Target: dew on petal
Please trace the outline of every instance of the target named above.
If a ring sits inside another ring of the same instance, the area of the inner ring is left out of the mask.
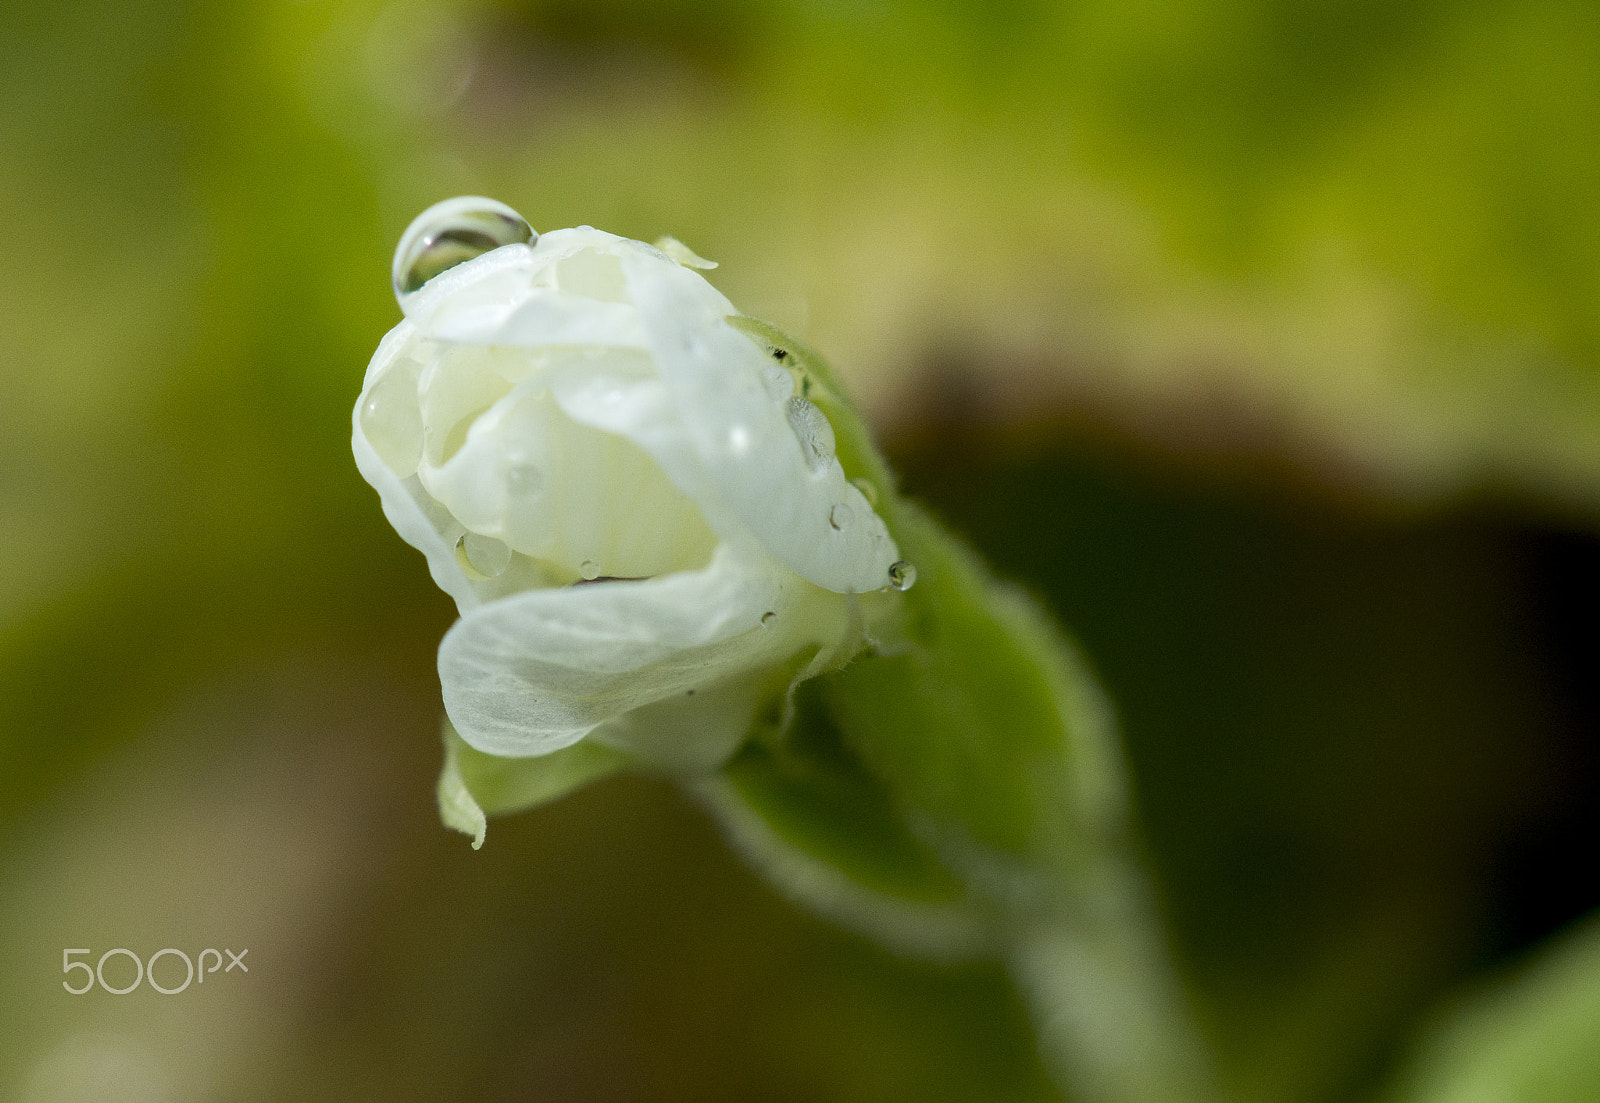
[[[392,279],[396,297],[402,304],[434,276],[492,250],[509,244],[537,242],[537,235],[525,219],[504,203],[481,197],[457,197],[434,205],[415,218],[400,239],[393,262]]]
[[[787,401],[785,410],[787,418],[800,443],[803,456],[808,467],[814,471],[824,468],[835,458],[835,434],[826,416],[815,404],[798,396],[793,396]]]
[[[768,611],[761,617],[760,622],[763,627],[769,627],[776,619],[776,613],[772,611]]]
[[[588,581],[593,581],[599,578],[601,574],[600,565],[591,560],[585,559],[579,564],[579,573],[583,580]]]
[[[409,360],[393,365],[372,387],[362,405],[360,415],[362,432],[384,465],[402,479],[410,477],[415,471],[421,459],[423,447],[423,424],[418,395],[418,364]]]
[[[854,512],[848,504],[840,503],[832,507],[829,516],[829,523],[834,530],[842,530],[854,520]]]
[[[469,532],[459,538],[455,546],[455,555],[458,563],[473,581],[485,581],[502,575],[510,564],[512,549],[502,541],[490,536]]]
[[[889,587],[897,591],[907,591],[916,583],[917,571],[914,565],[906,561],[902,560],[894,563],[888,569],[888,581]]]

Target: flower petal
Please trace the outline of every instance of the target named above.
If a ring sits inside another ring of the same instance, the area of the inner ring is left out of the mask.
[[[596,261],[644,253],[663,266],[673,263],[653,247],[593,229],[567,229],[544,234],[534,247],[516,243],[495,249],[439,275],[404,302],[404,310],[420,336],[442,342],[527,347],[569,344],[643,348],[645,343],[636,310],[614,294]]]
[[[480,599],[454,556],[454,543],[466,530],[426,491],[414,471],[403,477],[386,463],[369,438],[362,417],[377,387],[399,363],[416,338],[414,327],[403,321],[384,337],[369,366],[361,396],[353,414],[352,450],[360,472],[377,491],[385,515],[400,536],[426,556],[434,582],[455,600],[462,613],[478,605]]]
[[[549,355],[525,350],[461,348],[485,363],[492,358],[528,361],[528,374],[515,388],[477,416],[453,455],[436,467],[428,454],[417,472],[425,488],[463,524],[551,567],[554,581],[569,582],[583,576],[649,577],[705,567],[719,541],[693,500],[671,482],[661,465],[627,435],[571,417],[560,400],[576,389],[575,406],[596,403],[609,415],[632,407],[660,385],[645,354],[636,350],[553,350]]]
[[[754,716],[764,691],[770,689],[768,671],[759,670],[698,691],[692,696],[682,692],[632,710],[594,729],[577,747],[598,745],[614,753],[623,753],[655,769],[685,774],[705,774],[722,766],[749,737]]]
[[[608,721],[640,706],[720,685],[736,675],[792,655],[809,642],[824,642],[846,629],[843,601],[817,601],[818,590],[765,558],[724,543],[706,568],[639,581],[619,581],[531,591],[497,600],[465,613],[440,644],[439,667],[446,711],[465,742],[486,753],[510,756],[539,755],[570,745]]]
[[[726,300],[693,271],[635,252],[622,260],[659,371],[677,409],[679,421],[715,489],[715,495],[774,557],[813,583],[836,592],[867,592],[886,586],[888,567],[900,557],[886,526],[857,488],[850,484],[815,420],[815,408],[796,396],[777,402],[766,381],[771,360],[747,337],[728,324]]]

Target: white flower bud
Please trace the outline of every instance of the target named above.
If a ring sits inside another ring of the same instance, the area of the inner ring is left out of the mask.
[[[728,323],[732,305],[696,272],[649,245],[580,227],[494,248],[433,278],[401,299],[406,318],[384,338],[369,367],[354,419],[354,457],[398,533],[427,556],[433,579],[456,600],[462,616],[441,645],[439,664],[446,710],[465,742],[492,755],[543,755],[589,736],[665,765],[694,769],[714,765],[739,745],[772,667],[806,650],[830,652],[853,631],[849,594],[884,589],[899,555],[885,525],[833,456],[833,429],[762,347]]]

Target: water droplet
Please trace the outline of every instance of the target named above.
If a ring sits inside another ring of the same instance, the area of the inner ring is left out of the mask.
[[[854,512],[847,504],[841,503],[832,507],[829,516],[829,524],[836,530],[842,530],[854,520]]]
[[[481,197],[457,197],[434,205],[415,218],[402,236],[393,260],[392,279],[396,296],[403,308],[407,298],[440,273],[492,250],[508,244],[537,242],[537,235],[525,219],[504,203]]]
[[[876,509],[879,503],[879,494],[877,486],[867,478],[857,478],[850,481],[860,491],[870,506]]]
[[[798,396],[793,396],[787,401],[785,410],[787,418],[800,443],[803,456],[808,467],[814,471],[824,468],[833,460],[835,453],[835,435],[826,415],[814,404]]]
[[[917,571],[914,565],[906,561],[902,560],[894,563],[888,569],[889,588],[899,591],[908,590],[916,583]]]
[[[459,538],[455,546],[456,560],[468,577],[474,581],[485,581],[496,577],[505,572],[511,561],[512,549],[501,540],[480,534],[469,532]]]
[[[534,498],[543,492],[545,484],[543,473],[538,467],[530,464],[518,464],[509,468],[506,473],[507,488],[512,495],[522,498]]]
[[[585,559],[579,564],[579,572],[581,577],[586,581],[593,581],[599,578],[601,573],[599,565],[594,561]]]
[[[760,622],[763,627],[768,627],[776,620],[776,613],[772,611],[768,611],[761,617]]]

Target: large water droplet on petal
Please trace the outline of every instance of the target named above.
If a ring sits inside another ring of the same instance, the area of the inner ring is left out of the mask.
[[[824,468],[833,460],[835,453],[835,434],[826,416],[816,405],[798,396],[789,398],[785,408],[787,418],[800,443],[807,466],[814,471]]]
[[[525,219],[509,206],[488,198],[468,196],[446,200],[427,209],[411,223],[402,236],[393,260],[392,277],[396,298],[402,303],[436,275],[494,249],[510,244],[537,242],[537,235]]]
[[[914,565],[906,561],[902,560],[894,563],[888,569],[889,587],[900,592],[910,589],[915,583],[917,576],[917,571]]]
[[[490,536],[469,532],[457,540],[455,553],[458,563],[471,580],[483,581],[497,577],[508,569],[513,550],[502,541]]]
[[[579,572],[582,579],[586,581],[593,581],[599,578],[601,573],[599,565],[595,562],[591,560],[585,559],[580,563]]]
[[[854,520],[854,513],[850,506],[842,502],[833,506],[829,515],[830,526],[836,530],[842,530]]]

